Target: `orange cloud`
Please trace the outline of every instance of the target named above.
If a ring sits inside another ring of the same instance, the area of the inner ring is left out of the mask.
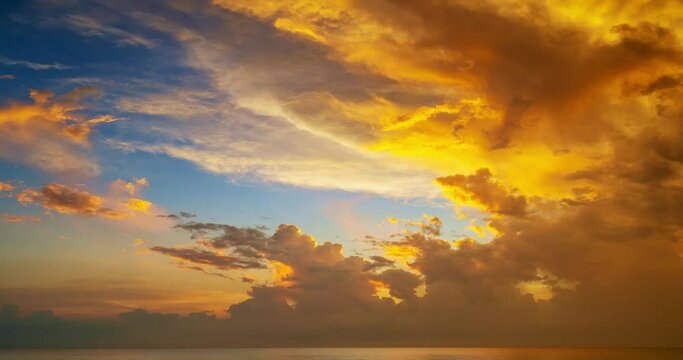
[[[281,108],[295,102],[299,108],[326,115],[320,108],[326,103],[346,114],[347,125],[334,133],[339,140],[354,143],[372,151],[387,152],[428,166],[441,174],[468,174],[487,167],[506,187],[517,189],[521,195],[560,198],[572,196],[574,187],[586,186],[586,181],[566,176],[597,164],[612,153],[621,138],[646,129],[652,124],[639,118],[657,119],[657,102],[648,90],[663,86],[676,87],[677,74],[681,72],[680,29],[675,19],[679,13],[676,1],[663,1],[656,8],[641,0],[627,3],[608,2],[599,6],[566,2],[531,1],[522,5],[496,1],[355,2],[339,1],[319,3],[303,0],[284,1],[273,4],[239,0],[214,0],[215,4],[231,11],[241,12],[274,26],[282,32],[322,45],[329,57],[355,71],[352,75],[369,73],[396,81],[392,91],[425,97],[413,103],[389,96],[372,86],[371,102],[346,99],[333,87],[319,86],[295,97],[279,92],[270,99],[269,106],[282,97]],[[307,121],[305,126],[324,133],[329,123],[327,115],[324,124]],[[301,122],[304,115],[289,111],[289,118]],[[659,118],[655,127],[668,126]]]
[[[128,200],[126,204],[129,209],[135,211],[144,213],[148,213],[150,208],[152,205],[152,203],[148,201],[140,199],[134,198],[132,198]]]
[[[491,213],[515,216],[525,216],[527,209],[527,201],[525,197],[520,195],[514,195],[514,192],[506,190],[501,184],[493,181],[491,172],[487,169],[479,169],[475,174],[467,176],[459,175],[437,178],[437,183],[443,187],[446,194],[457,206],[472,206]]]
[[[113,192],[117,194],[124,195],[134,196],[138,194],[142,189],[149,187],[149,184],[146,178],[139,178],[129,182],[122,179],[118,179],[113,182],[110,187]]]
[[[42,220],[40,219],[42,218],[33,216],[25,215],[14,214],[2,213],[0,215],[5,222],[13,223],[26,222],[37,222]]]
[[[82,174],[91,175],[99,173],[99,166],[87,156],[88,138],[92,127],[98,124],[120,120],[109,115],[102,115],[89,119],[78,112],[86,108],[83,102],[85,98],[99,96],[99,91],[91,87],[81,87],[61,95],[56,95],[49,91],[31,90],[32,103],[10,102],[0,107],[0,133],[5,133],[4,140],[0,145],[0,156],[10,161],[23,163],[46,171],[62,173],[75,171]]]
[[[88,191],[70,187],[64,184],[52,183],[45,185],[41,189],[25,188],[14,196],[23,207],[33,203],[39,205],[49,212],[53,211],[62,214],[89,216],[95,216],[113,219],[120,219],[134,217],[137,213],[148,214],[153,207],[151,202],[143,199],[124,196],[123,199],[116,191],[120,184],[132,184],[119,179],[112,183],[112,194],[105,196],[96,195]],[[147,186],[146,180],[138,179],[135,184]],[[138,188],[134,188],[136,193]]]
[[[25,189],[16,196],[19,203],[24,206],[31,204],[38,204],[48,211],[54,211],[64,214],[74,214],[88,216],[100,216],[110,218],[121,218],[125,216],[124,214],[102,206],[103,198],[85,191],[74,189],[61,184],[52,183],[46,185],[39,190],[31,189]]]
[[[9,192],[15,189],[15,186],[9,183],[1,182],[0,183],[0,192]]]

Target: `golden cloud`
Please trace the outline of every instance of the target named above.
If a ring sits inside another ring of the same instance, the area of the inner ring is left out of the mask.
[[[23,163],[45,171],[62,173],[73,171],[88,175],[93,175],[99,173],[99,166],[85,155],[89,145],[88,138],[92,127],[98,124],[120,120],[109,115],[102,115],[89,119],[78,112],[87,107],[83,102],[87,97],[99,96],[99,90],[91,87],[81,87],[61,95],[56,95],[49,91],[31,90],[32,103],[10,102],[0,107],[0,130],[6,140],[0,146],[0,156],[10,161]]]
[[[371,73],[389,78],[398,83],[397,90],[416,93],[416,85],[432,96],[428,104],[415,105],[374,94],[379,101],[362,105],[366,110],[360,115],[361,104],[335,96],[335,102],[355,121],[371,124],[376,130],[368,130],[362,146],[375,151],[388,152],[426,164],[441,173],[473,173],[481,168],[488,168],[505,184],[528,196],[550,196],[556,198],[572,196],[574,188],[587,185],[585,181],[567,179],[567,175],[594,165],[614,151],[618,139],[649,127],[639,118],[656,116],[652,97],[640,93],[624,96],[624,86],[657,84],[657,79],[675,79],[675,74],[681,72],[681,59],[675,1],[664,1],[656,8],[639,1],[619,5],[609,2],[597,7],[598,16],[591,12],[595,5],[534,1],[515,5],[493,1],[474,2],[464,1],[445,2],[429,1],[417,3],[380,1],[368,2],[339,1],[318,3],[302,0],[284,1],[273,4],[235,0],[215,0],[215,4],[228,10],[241,12],[265,22],[272,22],[277,29],[325,46],[329,56],[361,74]],[[525,168],[523,176],[515,169]]]
[[[97,195],[85,190],[57,183],[50,183],[38,189],[28,187],[23,189],[15,195],[17,202],[23,206],[34,204],[41,206],[48,212],[56,212],[61,214],[86,216],[90,217],[94,216],[112,219],[120,219],[134,217],[137,213],[148,214],[153,207],[152,203],[146,200],[132,197],[121,197],[117,190],[120,184],[133,184],[119,179],[111,184],[112,194],[103,196]],[[139,179],[134,183],[148,185],[145,179]]]
[[[39,217],[18,214],[0,213],[0,217],[6,222],[12,223],[29,222],[36,222],[41,221],[41,218]]]
[[[39,190],[31,189],[23,189],[17,196],[17,200],[21,205],[25,206],[29,204],[38,204],[48,211],[53,211],[63,214],[74,214],[88,216],[99,216],[116,219],[124,217],[124,214],[102,206],[103,198],[85,191],[74,189],[61,184],[52,183],[46,185]]]
[[[4,182],[0,182],[0,192],[9,192],[15,189],[15,186],[9,183]]]

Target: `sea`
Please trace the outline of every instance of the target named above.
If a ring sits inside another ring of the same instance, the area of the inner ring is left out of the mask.
[[[515,348],[281,348],[268,348],[266,349],[132,349],[34,350],[0,350],[0,360],[683,360],[683,349],[678,349],[590,348],[586,349],[572,348],[533,348],[529,349]]]

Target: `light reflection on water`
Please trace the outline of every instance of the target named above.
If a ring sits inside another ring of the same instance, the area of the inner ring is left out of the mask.
[[[142,350],[130,349],[76,350],[0,350],[0,360],[151,360],[679,360],[683,359],[683,349],[506,349],[484,348],[300,348],[290,348],[286,349],[148,349]]]

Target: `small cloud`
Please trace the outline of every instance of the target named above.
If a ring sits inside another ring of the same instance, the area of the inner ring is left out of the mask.
[[[11,66],[22,66],[30,69],[39,71],[44,70],[65,70],[75,68],[74,66],[66,65],[58,63],[48,64],[37,63],[23,60],[17,60],[13,59],[0,55],[0,64]],[[2,79],[12,79],[15,77],[13,75],[3,75]],[[5,76],[10,76],[6,78]]]
[[[137,212],[148,213],[152,205],[152,203],[148,201],[136,198],[130,198],[126,203],[127,208],[129,209]]]
[[[137,248],[139,249],[135,249],[134,253],[137,255],[150,255],[151,253],[151,251],[147,248]]]
[[[87,121],[87,123],[91,124],[108,123],[119,121],[124,119],[123,118],[115,117],[111,115],[99,115]]]
[[[266,267],[259,261],[253,259],[222,255],[220,252],[206,250],[195,248],[172,248],[160,246],[154,246],[148,250],[162,254],[187,263],[206,265],[213,266],[221,270],[240,269],[261,269]]]
[[[135,197],[129,197],[125,184],[134,184],[133,191],[137,192],[137,186],[147,186],[147,181],[143,178],[130,183],[119,179],[111,184],[111,193],[104,195],[100,195],[89,192],[88,190],[57,183],[50,183],[39,189],[26,187],[11,196],[16,198],[19,204],[23,206],[34,204],[41,206],[49,213],[54,212],[70,215],[78,215],[90,217],[100,217],[112,219],[132,218],[142,214],[149,214],[154,205],[149,201]],[[13,185],[6,183],[0,183],[6,189],[14,189]],[[123,189],[123,193],[116,191]]]
[[[109,36],[117,38],[116,42],[120,45],[125,46],[143,46],[149,48],[156,46],[154,42],[141,36],[113,26],[102,23],[96,19],[87,16],[79,15],[67,15],[66,20],[67,24],[84,36],[102,37]]]
[[[8,80],[15,79],[15,76],[11,74],[2,74],[4,75],[0,75],[0,80]]]
[[[0,182],[0,192],[7,192],[11,191],[15,189],[15,186],[9,183],[4,182]]]
[[[62,214],[76,214],[86,216],[100,216],[110,218],[122,218],[124,214],[103,206],[103,199],[99,196],[90,193],[86,191],[75,189],[62,184],[50,183],[39,190],[27,188],[20,192],[16,197],[18,202],[24,206],[35,203],[40,205],[45,209],[49,211],[55,211]]]
[[[2,213],[0,216],[4,221],[9,223],[30,222],[38,222],[42,220],[40,219],[42,218],[33,216],[16,214]]]
[[[149,182],[144,178],[140,178],[129,182],[122,179],[118,179],[113,182],[110,187],[112,191],[119,194],[124,193],[128,195],[133,196],[137,195],[144,188],[149,187]]]

